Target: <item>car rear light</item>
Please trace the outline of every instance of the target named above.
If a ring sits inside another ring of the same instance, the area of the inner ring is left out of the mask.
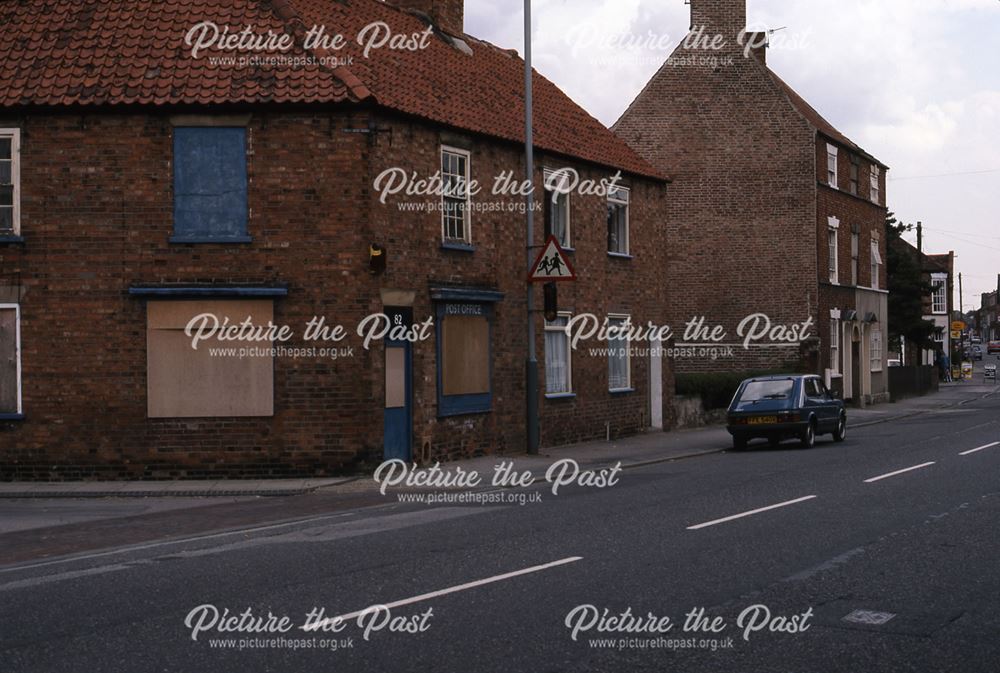
[[[800,421],[800,414],[797,412],[780,412],[777,414],[778,422],[782,423],[795,422]]]

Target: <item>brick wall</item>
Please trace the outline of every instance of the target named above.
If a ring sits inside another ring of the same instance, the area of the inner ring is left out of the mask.
[[[249,244],[169,244],[172,216],[172,128],[167,114],[41,114],[22,117],[22,246],[0,246],[0,285],[18,286],[22,294],[23,394],[26,420],[0,423],[0,472],[4,478],[275,476],[332,474],[359,462],[382,460],[383,354],[381,344],[366,352],[354,337],[354,356],[336,360],[276,358],[274,376],[275,412],[272,418],[147,419],[145,302],[126,293],[135,284],[288,284],[288,296],[275,300],[275,323],[292,325],[297,336],[286,346],[304,346],[301,327],[316,314],[352,329],[363,316],[383,310],[379,291],[389,287],[415,290],[414,317],[419,321],[434,313],[428,288],[443,283],[490,286],[506,295],[496,308],[492,413],[437,419],[434,338],[414,346],[414,456],[427,441],[434,459],[523,450],[525,318],[523,215],[497,212],[472,215],[474,252],[442,251],[440,213],[413,214],[378,204],[370,179],[383,168],[396,165],[428,175],[438,169],[438,146],[456,135],[412,120],[356,114],[257,110],[249,123]],[[633,179],[632,233],[634,260],[614,260],[605,255],[606,223],[602,197],[571,197],[576,267],[582,281],[561,287],[561,306],[589,312],[630,311],[635,319],[663,322],[667,289],[658,277],[667,232],[658,225],[664,186]],[[542,440],[547,445],[604,436],[608,422],[614,436],[640,431],[649,424],[648,368],[645,360],[632,361],[635,393],[612,397],[607,391],[607,360],[574,354],[575,400],[542,401]],[[519,147],[466,136],[473,152],[472,175],[488,187],[501,167],[522,172]],[[369,243],[385,244],[389,262],[384,276],[367,273]],[[581,177],[604,178],[610,171],[581,165]],[[544,377],[542,321],[538,318],[538,356]],[[665,394],[672,390],[671,372],[665,365]],[[541,243],[542,216],[535,217]]]
[[[775,322],[798,323],[816,315],[816,233],[815,134],[758,61],[744,57],[735,42],[731,49],[708,56],[717,60],[701,64],[704,51],[678,48],[614,126],[614,130],[640,154],[673,177],[661,222],[669,241],[666,274],[672,300],[668,308],[672,324],[680,325],[694,316],[705,316],[709,323],[722,324],[734,341],[738,322],[748,315],[763,311]],[[796,368],[800,356],[785,349],[756,349],[724,360],[678,359],[677,372],[694,371]]]

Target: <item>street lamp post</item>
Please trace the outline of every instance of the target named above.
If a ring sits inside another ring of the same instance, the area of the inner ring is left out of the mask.
[[[533,261],[533,149],[532,102],[531,29],[531,0],[524,0],[524,46],[525,82],[525,166],[527,183],[526,206],[526,248],[527,265],[529,269]],[[526,369],[526,408],[527,454],[537,454],[539,445],[538,399],[538,365],[536,354],[534,316],[534,289],[531,283],[527,283],[527,346]]]

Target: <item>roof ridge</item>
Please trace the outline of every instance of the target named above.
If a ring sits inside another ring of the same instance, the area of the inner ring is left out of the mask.
[[[770,77],[782,91],[792,106],[816,132],[834,141],[846,144],[849,148],[858,152],[868,159],[888,170],[888,166],[841,131],[769,66],[758,61]],[[822,123],[817,124],[809,115],[815,115],[816,119]],[[803,111],[797,103],[802,104],[807,109]]]
[[[317,57],[317,63],[318,67],[328,72],[343,83],[359,101],[375,97],[365,84],[347,66],[341,65],[332,68],[324,64],[324,59],[335,55],[327,48],[306,48],[304,38],[306,27],[301,15],[292,4],[290,0],[261,0],[261,3],[269,7],[285,28],[287,34],[291,35],[303,51]]]

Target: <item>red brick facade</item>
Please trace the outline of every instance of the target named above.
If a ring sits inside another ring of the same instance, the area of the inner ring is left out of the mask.
[[[695,42],[681,43],[613,127],[638,153],[672,177],[664,220],[673,241],[667,273],[676,297],[669,310],[675,324],[701,314],[733,335],[741,318],[761,311],[780,324],[813,319],[812,337],[796,351],[785,349],[737,350],[736,357],[717,361],[677,359],[677,372],[776,369],[825,373],[830,366],[830,310],[857,308],[859,288],[870,284],[869,241],[879,241],[882,259],[880,288],[885,288],[885,169],[880,163],[881,204],[868,201],[868,175],[873,159],[828,123],[765,65],[765,49],[745,49],[739,35],[746,22],[746,0],[691,0],[692,29],[702,29],[708,40],[718,34],[726,40],[722,49],[705,49]],[[850,280],[850,227],[858,227],[861,241],[858,282],[831,286],[828,272],[827,233],[830,216],[843,222],[838,246],[841,277]],[[826,187],[826,142],[841,146],[838,168],[841,188],[849,185],[849,155],[860,159],[858,197]],[[861,300],[865,305],[885,324],[884,297]],[[880,374],[870,380],[880,392]]]
[[[287,284],[288,295],[274,301],[274,322],[291,325],[297,337],[284,346],[303,347],[301,326],[316,314],[351,330],[365,315],[383,311],[382,290],[413,290],[416,322],[434,314],[430,288],[459,285],[491,288],[504,294],[496,308],[492,341],[493,403],[489,413],[437,418],[435,337],[413,346],[413,457],[439,459],[524,450],[525,267],[522,213],[472,213],[473,252],[441,249],[441,213],[401,212],[393,199],[380,205],[371,180],[382,169],[396,165],[428,176],[438,169],[441,143],[469,147],[473,177],[486,186],[503,169],[524,173],[519,147],[378,112],[254,111],[248,122],[251,244],[172,244],[171,118],[167,111],[34,113],[4,122],[21,127],[22,244],[0,246],[0,284],[20,294],[24,420],[0,422],[0,460],[5,478],[266,476],[333,473],[360,461],[381,461],[384,349],[378,342],[366,352],[355,335],[344,342],[355,354],[332,361],[317,357],[274,359],[274,417],[147,419],[146,300],[127,294],[131,286]],[[603,197],[571,195],[573,259],[580,282],[561,285],[560,309],[599,314],[630,313],[635,322],[663,322],[664,288],[654,281],[666,240],[657,223],[664,192],[663,182],[625,176],[632,190],[631,229],[633,259],[612,258],[606,254],[606,205]],[[543,445],[640,432],[650,425],[648,357],[632,358],[633,393],[609,394],[607,357],[589,356],[584,348],[573,354],[574,398],[540,401]],[[612,170],[541,154],[538,168],[575,165],[583,178],[604,179]],[[368,245],[384,244],[389,262],[382,276],[368,274]],[[538,351],[544,393],[544,340],[541,316],[537,317]],[[499,197],[499,201],[516,208],[522,197]],[[673,390],[668,367],[663,389]]]

